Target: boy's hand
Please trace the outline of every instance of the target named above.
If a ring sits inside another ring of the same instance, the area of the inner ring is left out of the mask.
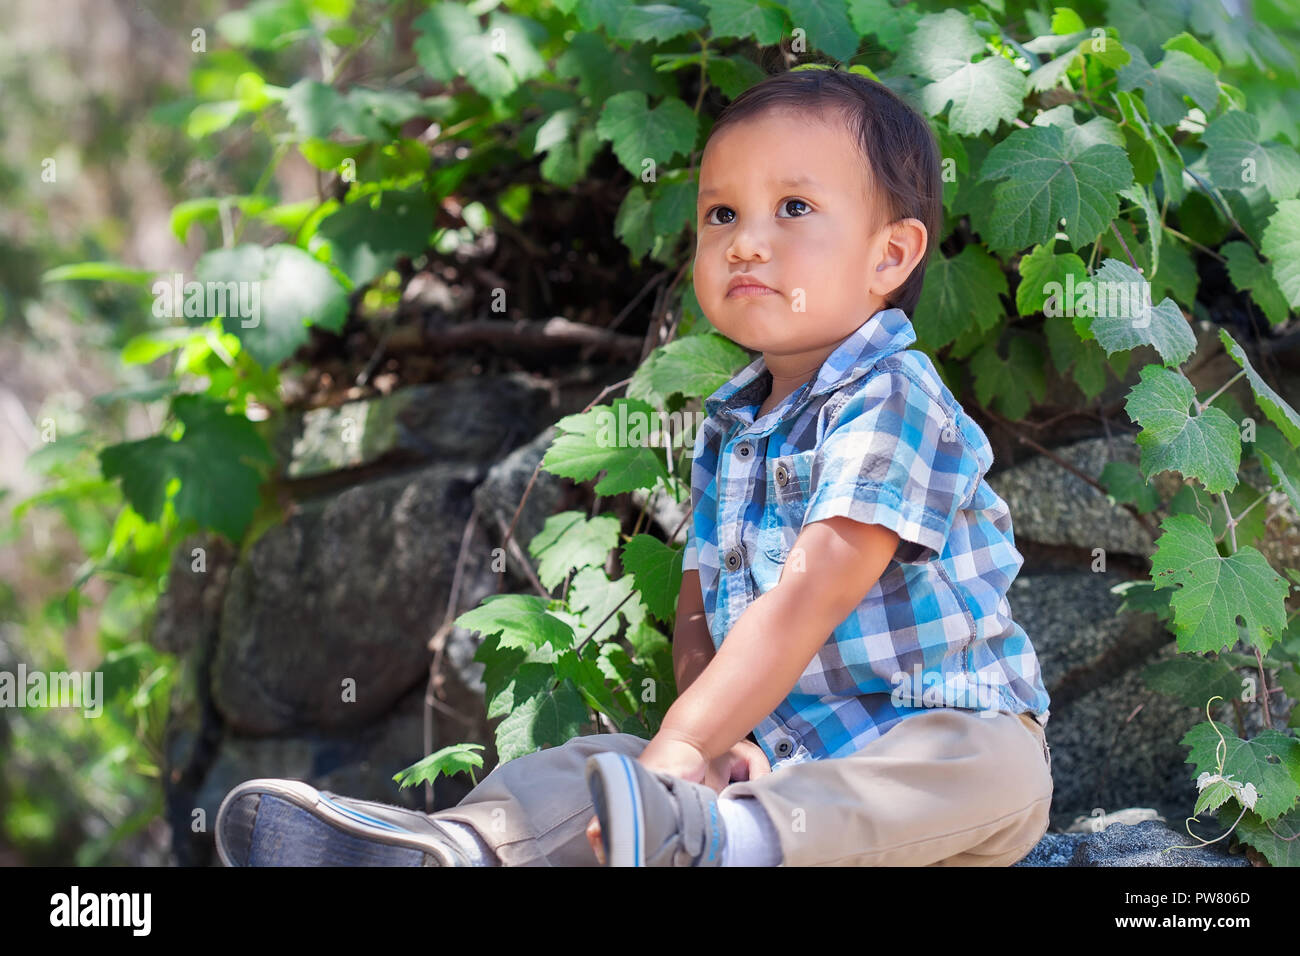
[[[720,793],[729,783],[738,780],[752,779],[770,772],[770,765],[764,752],[749,740],[742,740],[725,753],[709,762],[696,747],[683,741],[656,736],[637,759],[646,768],[705,785]],[[605,865],[599,819],[593,815],[586,829],[587,838],[600,865]]]

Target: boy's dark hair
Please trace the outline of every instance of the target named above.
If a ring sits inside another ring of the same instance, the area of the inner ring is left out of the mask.
[[[744,91],[721,111],[709,134],[710,139],[724,128],[772,109],[811,110],[823,117],[825,104],[842,109],[851,133],[867,160],[868,179],[874,186],[876,196],[884,201],[885,218],[880,225],[911,217],[923,222],[928,233],[925,251],[909,277],[885,299],[888,305],[901,309],[910,316],[920,297],[926,266],[942,223],[942,187],[938,146],[928,122],[889,88],[862,75],[829,67],[788,71],[772,75]]]

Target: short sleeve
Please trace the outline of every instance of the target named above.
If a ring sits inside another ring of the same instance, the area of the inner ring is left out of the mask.
[[[908,375],[899,371],[877,373],[844,401],[816,449],[811,465],[804,524],[840,515],[891,529],[901,538],[895,558],[903,564],[923,564],[941,554],[960,508],[982,475],[980,460],[948,409]]]
[[[683,572],[699,569],[699,552],[698,529],[702,523],[706,524],[706,536],[715,525],[716,503],[710,489],[717,465],[716,439],[718,434],[717,424],[712,416],[708,416],[700,425],[696,434],[691,459],[691,515],[688,521],[682,568]]]
[[[683,556],[682,569],[684,573],[691,570],[698,570],[699,566],[698,561],[698,549],[696,544],[693,525],[694,521],[689,521]]]

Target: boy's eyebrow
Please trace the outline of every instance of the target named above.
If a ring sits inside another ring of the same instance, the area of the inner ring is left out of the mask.
[[[815,188],[820,188],[820,183],[810,177],[803,175],[797,175],[774,180],[777,185],[789,187],[809,186]],[[717,188],[702,189],[698,194],[698,199],[702,199],[710,195],[720,192],[721,190]]]

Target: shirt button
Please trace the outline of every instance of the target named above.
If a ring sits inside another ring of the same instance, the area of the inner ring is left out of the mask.
[[[784,487],[787,483],[789,479],[789,474],[784,464],[779,464],[775,471],[775,479],[778,486]]]
[[[792,752],[793,746],[791,741],[787,738],[783,738],[777,742],[774,749],[775,753],[780,757],[788,756]]]
[[[736,451],[737,455],[742,458],[748,458],[752,451],[751,445],[747,442],[742,442],[737,446]]]
[[[739,568],[742,562],[740,551],[734,548],[727,551],[725,558],[725,563],[728,570],[735,571]]]

